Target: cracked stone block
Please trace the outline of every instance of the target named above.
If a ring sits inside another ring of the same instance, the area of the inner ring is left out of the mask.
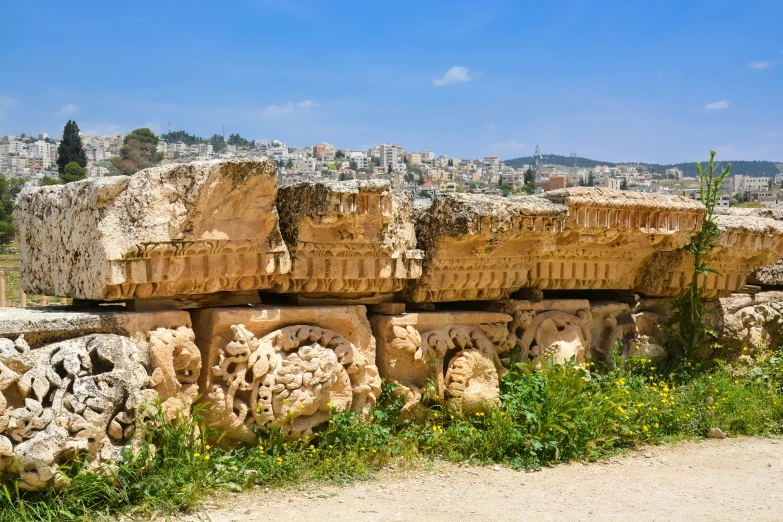
[[[407,280],[420,277],[423,253],[417,249],[412,216],[412,199],[410,193],[392,192],[388,180],[302,183],[281,187],[278,192],[277,207],[280,214],[280,228],[291,255],[292,269],[290,273],[276,277],[273,289],[277,293],[294,293],[313,298],[376,298],[380,296],[392,297],[393,292],[401,291]]]
[[[23,289],[28,293],[107,301],[207,294],[224,291],[245,291],[270,287],[272,277],[290,270],[290,259],[279,231],[276,207],[276,166],[269,160],[235,159],[168,165],[147,169],[133,175],[89,179],[64,185],[31,188],[23,191],[15,207],[14,218],[22,260],[20,275]]]

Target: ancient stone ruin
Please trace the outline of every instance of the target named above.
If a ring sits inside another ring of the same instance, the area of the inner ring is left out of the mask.
[[[149,415],[186,416],[197,400],[205,404],[209,424],[225,433],[224,444],[252,443],[258,432],[278,428],[288,437],[309,436],[336,411],[365,412],[380,396],[382,378],[395,384],[412,419],[431,403],[466,412],[489,410],[500,402],[499,383],[512,362],[608,364],[615,353],[665,359],[671,302],[690,283],[693,261],[683,248],[700,229],[706,211],[700,203],[685,198],[592,188],[569,188],[535,196],[505,198],[470,194],[442,194],[426,209],[413,208],[410,194],[393,192],[385,181],[303,183],[277,189],[275,164],[265,160],[228,160],[157,167],[130,176],[94,179],[23,191],[14,213],[22,259],[21,278],[25,292],[74,298],[71,307],[0,310],[0,474],[19,477],[28,490],[62,483],[57,466],[86,455],[93,465],[119,458],[122,448],[138,444]],[[720,241],[708,261],[719,272],[708,277],[704,286],[709,321],[726,353],[761,350],[780,340],[783,300],[783,215],[770,211],[720,214]]]

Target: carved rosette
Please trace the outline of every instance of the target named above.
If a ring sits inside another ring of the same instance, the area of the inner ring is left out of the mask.
[[[406,353],[415,365],[425,367],[438,401],[458,410],[479,411],[499,405],[499,381],[507,372],[503,365],[509,360],[502,358],[515,344],[505,323],[489,324],[448,326],[420,332],[412,326],[393,326],[394,338],[390,343],[391,349]],[[418,407],[422,398],[422,388],[414,385],[401,382],[406,395],[405,409],[411,411]]]
[[[215,380],[210,395],[216,428],[224,429],[230,438],[249,441],[255,438],[254,429],[279,428],[288,436],[294,438],[310,434],[314,427],[328,420],[331,409],[343,411],[360,409],[366,404],[372,405],[380,391],[380,379],[372,361],[365,361],[354,345],[346,338],[333,331],[315,326],[301,325],[284,327],[258,339],[242,324],[230,326],[235,337],[220,353],[218,364],[212,369]]]

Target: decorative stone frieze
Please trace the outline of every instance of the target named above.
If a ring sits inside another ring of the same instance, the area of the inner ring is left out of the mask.
[[[502,308],[514,318],[509,324],[509,329],[519,351],[518,357],[522,362],[533,361],[538,365],[545,364],[549,361],[561,364],[573,359],[576,364],[581,365],[590,360],[590,352],[592,333],[592,318],[589,301],[579,299],[537,301],[517,300],[506,301]]]
[[[411,194],[391,191],[388,181],[364,181],[303,183],[280,187],[277,199],[281,231],[291,256],[292,268],[290,274],[276,276],[273,291],[283,293],[294,293],[313,298],[375,298],[385,296],[390,300],[394,293],[402,290],[407,280],[418,278],[421,274],[422,251],[416,249],[416,239],[413,224]]]
[[[746,286],[747,278],[759,267],[772,265],[783,257],[783,224],[776,220],[752,216],[726,215],[715,216],[720,232],[720,238],[717,244],[705,257],[705,262],[714,272],[705,276],[701,284],[703,298],[726,297]],[[636,289],[643,294],[650,296],[680,296],[693,278],[693,256],[682,250],[658,256],[655,262],[650,264]]]
[[[596,301],[590,303],[590,311],[592,316],[590,360],[597,364],[607,365],[612,363],[613,353],[618,348],[622,354],[625,339],[634,332],[634,323],[630,313],[631,307],[627,303],[611,301]]]
[[[415,302],[428,302],[503,299],[520,288],[530,286],[531,279],[539,270],[538,260],[555,248],[556,239],[563,231],[566,208],[533,196],[507,198],[467,194],[440,194],[430,207],[418,213],[416,227],[418,245],[426,254],[421,278],[410,282],[404,295],[407,300]]]
[[[397,315],[376,315],[370,319],[378,344],[378,363],[381,376],[397,384],[405,398],[405,410],[414,414],[424,400],[435,400],[456,409],[471,411],[482,410],[499,404],[499,380],[506,372],[503,362],[508,363],[508,353],[514,346],[514,338],[509,333],[508,324],[513,317],[505,313],[485,312],[426,312]]]
[[[133,175],[90,179],[63,185],[34,188],[23,191],[15,207],[14,216],[22,259],[20,275],[23,289],[29,293],[72,297],[88,300],[108,300],[141,299],[269,288],[273,277],[290,270],[290,258],[279,231],[276,207],[276,166],[268,160],[237,159],[170,165],[147,169]]]
[[[210,407],[210,422],[230,439],[248,441],[255,440],[255,429],[279,428],[291,438],[308,435],[315,426],[328,420],[331,410],[363,411],[365,406],[373,406],[380,393],[380,380],[375,362],[375,340],[371,334],[365,306],[346,306],[213,308],[194,311],[194,325],[197,343],[202,352],[205,368],[200,383]]]
[[[58,467],[72,459],[85,457],[94,464],[118,459],[124,447],[134,442],[138,423],[146,417],[160,400],[167,416],[180,412],[186,415],[198,392],[197,382],[201,364],[200,353],[195,345],[188,314],[184,312],[60,312],[23,309],[5,311],[0,319],[0,475],[19,476],[21,488],[34,489],[51,484],[59,486],[67,481],[57,474]]]
[[[576,187],[546,192],[543,197],[552,202],[568,206],[568,217],[564,232],[558,236],[556,248],[540,260],[536,270],[531,272],[530,286],[545,289],[607,289],[622,290],[635,288],[636,280],[648,265],[650,259],[657,253],[674,251],[683,248],[700,229],[706,209],[699,203],[684,197],[641,193],[589,187]]]
[[[775,263],[757,268],[748,278],[748,283],[756,285],[771,286],[783,286],[783,260],[780,260]],[[783,221],[783,209],[779,208],[721,208],[719,213],[729,215],[755,217],[773,219],[780,222]]]
[[[731,355],[758,355],[768,350],[777,348],[783,344],[783,292],[779,291],[758,292],[756,295],[740,294],[712,301],[705,306],[705,321],[713,331],[718,332],[717,345],[721,351],[715,357],[727,357]]]

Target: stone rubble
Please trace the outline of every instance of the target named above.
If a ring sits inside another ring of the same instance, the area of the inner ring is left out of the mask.
[[[500,382],[512,362],[612,365],[616,356],[666,359],[672,299],[685,291],[694,264],[683,248],[700,229],[706,211],[700,203],[680,197],[578,187],[528,197],[440,194],[427,209],[413,209],[410,195],[393,192],[385,181],[319,182],[276,188],[276,167],[269,160],[230,160],[157,167],[136,174],[24,190],[14,212],[22,258],[21,277],[25,292],[75,298],[75,306],[44,309],[0,309],[0,474],[30,489],[65,484],[57,466],[85,455],[94,466],[120,458],[120,449],[140,441],[145,418],[160,404],[164,416],[187,415],[198,399],[204,403],[210,425],[224,432],[223,444],[253,443],[259,431],[275,428],[292,438],[312,435],[336,411],[366,412],[381,395],[381,377],[396,384],[407,415],[416,420],[432,404],[468,412],[488,410],[500,403]],[[721,237],[707,262],[720,272],[705,278],[706,318],[728,357],[760,352],[783,341],[783,268],[783,211],[723,212],[718,216]]]

